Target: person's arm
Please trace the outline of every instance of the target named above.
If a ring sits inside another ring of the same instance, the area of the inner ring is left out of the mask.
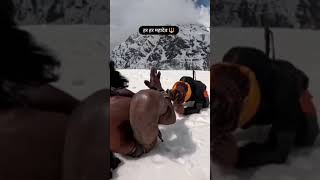
[[[203,83],[199,83],[196,87],[193,93],[194,99],[194,105],[192,107],[188,107],[184,109],[184,115],[188,115],[196,113],[200,113],[200,112],[203,107],[204,101],[205,99],[203,98],[206,87]]]
[[[147,87],[151,89],[153,89],[159,91],[164,91],[164,89],[163,89],[160,81],[161,73],[160,71],[156,71],[158,70],[154,67],[152,67],[150,71],[150,81],[146,80],[144,82]]]
[[[276,144],[274,145],[263,143],[265,144],[251,143],[243,147],[239,148],[239,159],[237,163],[236,167],[240,169],[253,167],[260,166],[273,163],[278,164],[284,163],[287,159],[289,153],[294,143],[296,133],[292,132],[275,132]]]
[[[200,113],[200,112],[202,108],[203,103],[199,101],[197,102],[195,102],[193,107],[188,107],[184,109],[184,113],[182,114],[187,115],[188,115],[196,113]]]
[[[170,95],[163,91],[162,93],[164,96],[164,103],[166,107],[165,113],[160,116],[159,119],[159,124],[166,125],[174,124],[176,121],[176,117],[174,107],[172,104],[171,100]]]

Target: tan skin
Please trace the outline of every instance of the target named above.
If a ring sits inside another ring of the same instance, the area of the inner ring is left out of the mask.
[[[25,94],[28,94],[27,98],[30,105],[25,107],[18,107],[0,111],[0,159],[0,179],[13,180],[25,179],[40,180],[60,180],[58,179],[73,180],[79,179],[88,180],[92,179],[99,180],[106,179],[107,159],[106,161],[107,137],[106,123],[107,113],[107,90],[102,90],[95,93],[91,96],[80,102],[61,90],[48,85],[37,88],[28,89]]]
[[[139,143],[143,145],[145,149],[145,152],[148,152],[156,145],[158,133],[158,124],[169,125],[175,123],[175,119],[176,120],[172,105],[170,101],[165,99],[158,91],[152,90],[143,90],[134,95],[132,98],[120,96],[115,96],[110,98],[110,145],[111,151],[126,155],[132,152],[135,147]],[[133,133],[132,127],[135,129],[138,136],[134,136]]]
[[[108,142],[107,135],[108,137],[107,123],[106,119],[108,119],[108,104],[107,100],[109,90],[105,89],[96,92],[82,101],[74,110],[70,116],[68,122],[64,147],[63,166],[63,180],[103,180],[107,179],[107,154]]]
[[[62,91],[61,91],[51,86],[47,85],[39,88],[31,88],[26,91],[25,95],[29,105],[26,106],[0,110],[0,155],[2,160],[0,162],[0,179],[42,179],[55,180],[60,178],[62,173],[61,167],[62,161],[62,157],[65,135],[65,131],[68,119],[67,111],[70,112],[76,106],[78,101]],[[65,109],[60,109],[59,103],[64,103]],[[42,97],[41,99],[37,97]]]
[[[127,155],[133,151],[138,144],[142,145],[145,153],[151,151],[156,144],[159,131],[158,124],[168,125],[176,122],[176,119],[173,107],[170,99],[164,97],[159,91],[150,89],[140,91],[132,96],[132,97],[116,96],[111,97],[110,104],[110,139],[111,151],[121,153],[119,154]],[[146,84],[153,86],[157,84],[157,88],[161,88],[161,84],[159,84],[160,72],[157,73],[155,69],[152,69],[150,75],[150,82]],[[122,93],[126,95],[131,94],[129,90],[122,89],[120,93]],[[158,81],[158,84],[154,83]]]
[[[129,97],[118,96],[114,96],[110,98],[110,151],[122,154],[127,154],[133,151],[134,147],[136,143],[133,137],[132,130],[130,126],[129,115],[131,98]]]
[[[135,94],[132,99],[130,105],[130,123],[133,129],[135,130],[134,135],[135,139],[142,145],[143,145],[147,152],[148,152],[153,148],[156,143],[159,130],[158,128],[158,124],[163,124],[168,125],[176,123],[176,119],[172,104],[168,99],[164,98],[162,94],[158,91],[154,90],[142,90]]]

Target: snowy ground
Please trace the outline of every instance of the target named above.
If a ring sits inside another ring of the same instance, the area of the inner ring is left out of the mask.
[[[148,155],[136,161],[127,159],[117,172],[118,176],[117,180],[161,179],[209,180],[209,145],[210,141],[209,130],[209,109],[197,115],[192,115],[184,118],[180,117],[175,125],[163,127],[164,143],[159,143],[155,149]],[[35,35],[37,41],[48,46],[62,62],[61,79],[55,85],[81,99],[91,94],[95,91],[106,87],[108,77],[106,57],[107,42],[105,38],[107,26],[28,26],[23,28]],[[310,79],[310,89],[314,96],[314,100],[320,117],[320,87],[318,80],[320,65],[320,54],[319,49],[320,35],[319,31],[275,29],[275,36],[277,57],[287,59],[306,72]],[[297,150],[292,153],[287,164],[281,165],[271,165],[248,171],[238,172],[225,176],[220,174],[216,167],[212,165],[212,179],[223,180],[281,180],[317,180],[320,175],[320,141],[314,148]],[[240,45],[252,46],[264,49],[263,31],[255,29],[228,29],[214,28],[212,31],[214,36],[212,42],[214,49],[213,53],[216,62],[220,60],[225,52],[233,46]],[[148,71],[142,70],[122,70],[123,74],[127,76],[131,82],[130,89],[136,91],[145,88],[143,81],[149,77]],[[164,88],[168,88],[183,75],[192,75],[191,71],[163,71],[162,80]],[[197,72],[197,78],[209,85],[209,72]],[[252,131],[240,137],[247,136],[247,134],[254,133],[264,134],[263,131],[253,129]]]
[[[273,29],[275,38],[276,54],[277,58],[280,58],[288,60],[301,69],[306,72],[310,79],[310,91],[312,92],[318,113],[318,117],[320,117],[320,87],[319,83],[320,55],[319,49],[320,35],[320,31],[304,30]],[[237,171],[227,175],[221,175],[220,171],[213,164],[212,169],[212,179],[231,180],[267,180],[271,179],[276,180],[315,180],[319,179],[320,173],[320,142],[319,140],[313,148],[296,150],[291,154],[287,163],[283,165],[270,165],[259,168],[241,172]],[[254,28],[250,29],[240,28],[234,28],[230,29],[224,28],[213,28],[213,51],[215,62],[220,61],[225,53],[233,46],[249,46],[258,48],[264,50],[264,34],[263,30]],[[263,138],[269,130],[266,128],[253,128],[247,132],[238,134],[239,139],[250,137],[250,134],[258,135]]]
[[[210,111],[209,108],[201,111],[201,113],[183,117],[181,116],[177,118],[177,122],[173,125],[165,126],[160,126],[163,136],[164,142],[159,142],[153,150],[148,154],[137,160],[130,159],[120,156],[120,157],[124,162],[117,171],[115,180],[152,180],[179,180],[209,180],[210,174]],[[144,84],[144,80],[149,79],[149,70],[119,70],[123,75],[129,79],[129,89],[135,92],[147,88]],[[163,70],[162,72],[161,79],[162,85],[164,89],[168,89],[183,76],[192,76],[192,71],[181,71]],[[197,71],[196,73],[197,79],[203,82],[209,87],[209,71]]]
[[[26,30],[32,34],[37,42],[49,48],[62,64],[60,71],[60,80],[56,83],[54,85],[66,91],[77,98],[82,99],[92,94],[99,89],[106,88],[108,76],[107,69],[107,59],[106,55],[107,43],[106,36],[107,38],[107,26],[89,25],[38,25],[36,26],[24,26],[21,28]]]
[[[139,180],[152,179],[154,180],[161,179],[208,180],[210,167],[209,154],[210,137],[209,126],[209,108],[199,114],[188,116],[190,117],[178,117],[178,122],[174,125],[161,127],[165,142],[158,144],[154,150],[147,155],[138,160],[133,160],[122,158],[126,162],[117,170],[118,180],[125,180],[130,179]],[[107,32],[105,26],[51,26],[27,26],[21,27],[34,35],[37,42],[45,45],[52,50],[62,63],[60,80],[54,85],[68,92],[79,99],[83,99],[97,90],[101,89],[106,87],[108,77],[106,56],[107,42],[105,38]],[[124,70],[120,71],[134,84],[130,84],[130,89],[135,92],[146,88],[142,80],[149,78],[149,70]],[[162,71],[162,82],[164,88],[171,88],[174,82],[184,75],[192,75],[192,71]],[[209,88],[209,72],[197,72],[197,79],[202,80]]]

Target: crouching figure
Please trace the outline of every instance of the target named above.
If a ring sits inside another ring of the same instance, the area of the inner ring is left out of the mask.
[[[160,81],[160,73],[154,68],[151,69],[150,78],[148,85],[149,89],[140,91],[135,94],[128,90],[125,85],[128,81],[119,74],[121,73],[112,73],[116,72],[113,66],[110,73],[114,75],[110,79],[123,79],[123,84],[119,87],[112,87],[110,102],[110,141],[111,151],[117,153],[134,157],[139,157],[144,154],[150,152],[156,144],[158,135],[161,140],[161,133],[158,127],[159,124],[167,125],[176,123],[176,116],[169,96],[162,88]]]
[[[271,61],[262,51],[251,48],[238,47],[232,49],[224,56],[223,63],[214,65],[211,69],[211,108],[212,152],[212,156],[213,160],[226,166],[235,166],[239,168],[245,168],[273,163],[284,163],[293,147],[312,146],[318,136],[319,130],[315,108],[308,87],[309,80],[307,76],[301,71],[288,62],[283,60]],[[268,138],[265,142],[261,143],[252,142],[242,147],[237,147],[236,140],[232,133],[238,128],[245,129],[251,127],[261,125],[272,125]]]

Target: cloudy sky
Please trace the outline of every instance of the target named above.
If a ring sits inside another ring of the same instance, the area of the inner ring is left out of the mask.
[[[209,26],[210,20],[209,9],[205,7],[197,8],[192,0],[110,0],[110,4],[111,28],[110,27],[111,33],[111,49],[121,42],[123,42],[129,35],[133,33],[138,32],[138,28],[143,25],[148,25],[179,24],[196,23],[200,23]]]

